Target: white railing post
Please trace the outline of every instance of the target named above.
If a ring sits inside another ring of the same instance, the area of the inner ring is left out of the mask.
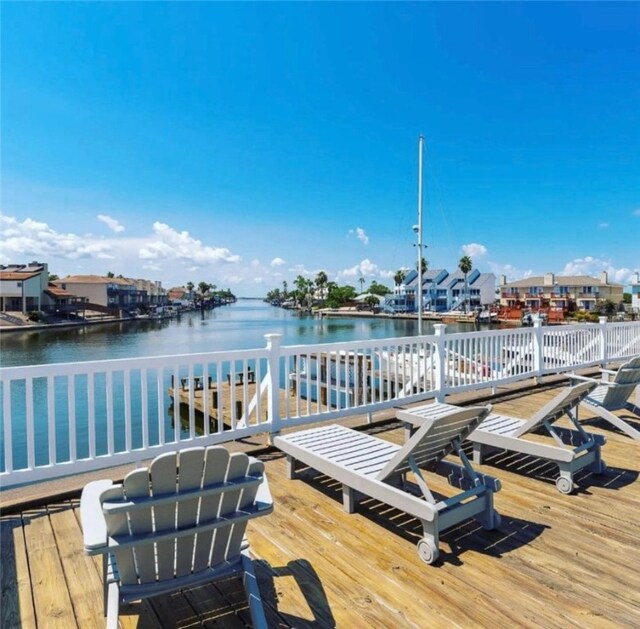
[[[606,365],[608,359],[607,344],[607,334],[606,329],[608,320],[606,316],[600,316],[599,319],[600,341],[601,345],[600,352],[600,361],[602,366]]]
[[[534,320],[533,327],[533,336],[532,340],[533,344],[534,368],[534,375],[536,382],[540,382],[544,365],[543,338],[542,321],[539,318]]]
[[[434,362],[433,366],[434,372],[434,383],[436,394],[436,400],[439,402],[444,402],[445,398],[444,386],[445,382],[445,366],[446,362],[445,357],[445,335],[446,324],[435,324],[434,328],[436,339],[434,351]]]
[[[267,365],[267,415],[270,426],[270,432],[271,436],[280,432],[281,421],[280,412],[280,346],[282,335],[274,333],[264,335],[267,341],[266,348],[268,352]]]

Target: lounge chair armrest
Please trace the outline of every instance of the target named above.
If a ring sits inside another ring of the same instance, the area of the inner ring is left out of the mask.
[[[106,522],[102,510],[102,506],[99,498],[102,493],[113,485],[112,480],[101,480],[88,483],[84,488],[81,495],[80,508],[80,513],[85,551],[93,553],[99,552],[103,547],[106,551],[108,538]]]

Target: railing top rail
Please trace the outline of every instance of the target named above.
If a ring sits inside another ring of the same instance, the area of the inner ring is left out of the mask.
[[[365,349],[380,345],[400,345],[422,343],[435,343],[437,338],[436,335],[422,335],[424,336],[387,337],[378,339],[376,338],[352,341],[342,341],[330,343],[305,344],[281,346],[280,350],[286,354],[302,353],[310,351],[314,353],[322,352],[339,351],[348,348],[349,350],[358,349]]]
[[[210,352],[115,359],[110,359],[95,361],[86,361],[10,367],[0,367],[0,380],[26,377],[40,377],[57,373],[74,374],[91,373],[174,365],[178,364],[187,365],[224,360],[235,360],[264,358],[269,354],[265,348],[233,350],[222,350]]]

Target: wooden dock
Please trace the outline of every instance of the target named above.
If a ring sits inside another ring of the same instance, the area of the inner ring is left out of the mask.
[[[182,424],[189,424],[189,409],[192,405],[198,415],[196,423],[198,427],[202,427],[202,417],[209,417],[211,432],[221,428],[220,421],[226,426],[237,426],[242,420],[251,425],[267,420],[267,390],[263,391],[258,400],[259,384],[254,381],[244,382],[236,381],[233,385],[225,381],[219,386],[215,383],[211,383],[208,389],[196,388],[192,393],[188,387],[178,386],[177,395],[181,409],[180,413]],[[289,409],[291,414],[301,415],[328,411],[327,401],[322,389],[320,393],[321,400],[309,399],[303,396],[298,396],[295,387],[291,387],[288,395],[284,388],[279,389],[280,409]],[[170,397],[176,404],[176,391],[174,386],[167,391]]]
[[[578,477],[579,490],[572,496],[560,495],[553,482],[553,468],[527,456],[492,454],[479,469],[500,478],[504,487],[494,498],[503,521],[499,531],[487,532],[472,522],[457,527],[441,536],[442,562],[429,567],[418,560],[415,545],[423,530],[417,521],[372,499],[364,502],[352,516],[342,510],[340,484],[311,470],[302,470],[300,480],[288,481],[284,456],[275,449],[262,454],[274,499],[274,514],[250,522],[248,534],[270,627],[533,627],[640,627],[640,444],[612,430],[581,410],[586,429],[608,437],[602,453],[610,469],[601,478],[584,471]],[[2,607],[0,621],[2,628],[78,628],[104,627],[100,559],[84,556],[77,497],[15,509],[1,518]],[[251,624],[241,582],[236,578],[223,582],[122,607],[120,620],[123,627],[244,627]],[[497,412],[527,417],[558,392],[548,389],[494,403]],[[378,436],[400,444],[404,438],[399,423],[367,427]],[[435,486],[435,491],[445,493],[445,486]]]

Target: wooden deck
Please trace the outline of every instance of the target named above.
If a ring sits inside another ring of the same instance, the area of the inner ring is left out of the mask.
[[[335,482],[310,470],[302,472],[302,480],[286,480],[284,457],[276,451],[264,456],[275,506],[273,515],[251,522],[248,533],[257,562],[259,580],[271,627],[449,627],[453,626],[640,627],[640,444],[587,419],[588,429],[607,435],[609,441],[602,451],[610,469],[604,477],[580,474],[578,494],[564,497],[554,488],[552,468],[527,457],[503,455],[492,456],[479,468],[500,478],[504,486],[495,503],[504,520],[500,531],[487,532],[470,522],[444,534],[441,539],[442,561],[434,567],[421,563],[414,547],[421,534],[421,525],[402,513],[369,499],[353,516],[342,511],[340,488]],[[2,627],[103,627],[100,561],[83,555],[77,498],[1,517]],[[243,627],[250,622],[241,582],[231,578],[225,582],[120,608],[123,627]],[[555,394],[550,389],[494,405],[501,412],[526,417]],[[400,443],[403,430],[394,425],[369,429],[384,438]]]

